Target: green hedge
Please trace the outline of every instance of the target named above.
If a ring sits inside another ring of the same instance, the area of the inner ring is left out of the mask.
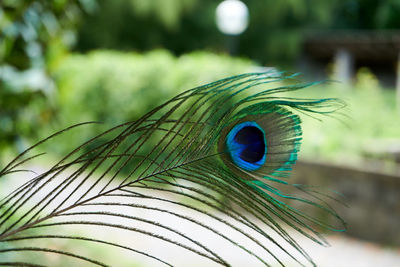
[[[146,112],[185,90],[222,78],[254,70],[254,63],[248,60],[204,52],[195,52],[177,57],[165,50],[156,50],[145,54],[110,51],[95,51],[88,54],[74,54],[65,59],[55,73],[55,78],[59,89],[57,99],[58,106],[57,121],[54,125],[52,131],[80,122],[93,121],[99,121],[104,123],[104,127],[90,127],[80,128],[75,131],[62,136],[61,142],[48,148],[53,152],[57,152],[62,154],[101,131],[121,123],[138,119]]]
[[[56,72],[56,79],[59,89],[58,101],[62,120],[66,123],[75,123],[79,121],[95,120],[114,124],[137,119],[145,112],[174,96],[184,90],[231,75],[251,71],[252,62],[241,59],[234,59],[225,55],[218,55],[202,52],[196,52],[176,58],[165,50],[157,50],[146,54],[127,53],[112,51],[97,51],[84,55],[76,54],[69,57]]]

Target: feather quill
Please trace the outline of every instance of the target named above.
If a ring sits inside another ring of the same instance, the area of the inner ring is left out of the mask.
[[[295,75],[264,73],[250,73],[231,77],[186,91],[150,111],[137,120],[116,126],[94,137],[73,150],[48,170],[27,181],[0,201],[0,266],[45,266],[46,262],[35,254],[55,254],[74,260],[80,265],[92,264],[101,266],[120,265],[118,261],[108,262],[100,256],[95,258],[85,255],[81,248],[87,243],[98,244],[142,255],[164,265],[175,265],[146,251],[139,245],[126,244],[119,239],[105,240],[97,236],[95,229],[103,227],[110,229],[138,233],[160,240],[196,254],[220,265],[229,266],[229,261],[192,235],[164,222],[142,216],[134,211],[140,209],[169,215],[199,227],[232,244],[264,265],[269,266],[278,264],[285,266],[278,254],[283,253],[301,265],[306,265],[299,257],[303,257],[309,264],[315,265],[312,259],[288,233],[288,227],[320,244],[327,243],[317,229],[323,227],[335,230],[332,226],[286,203],[290,200],[313,206],[344,223],[334,210],[312,190],[288,183],[287,178],[297,158],[302,134],[299,114],[329,114],[343,107],[343,103],[336,99],[295,99],[279,96],[279,94],[302,89],[309,84],[272,87],[283,80],[294,79]],[[16,172],[21,165],[40,155],[28,156],[31,150],[40,146],[44,142],[71,129],[71,126],[36,144],[7,165],[0,173],[0,177]],[[260,249],[256,251],[203,221],[204,217],[224,225]],[[77,244],[72,251],[52,246],[46,243],[69,239]],[[296,188],[305,193],[305,197],[284,193],[282,187]],[[90,235],[74,234],[75,225],[91,228]],[[181,211],[186,210],[205,216],[199,219],[187,215]],[[152,226],[161,229],[161,234],[154,232]],[[109,217],[124,223],[110,222]],[[172,238],[167,233],[173,233],[177,238]],[[168,205],[172,208],[165,208],[162,204]],[[261,90],[260,86],[269,87]]]

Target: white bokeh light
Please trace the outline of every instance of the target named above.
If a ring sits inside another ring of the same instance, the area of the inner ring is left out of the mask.
[[[222,33],[229,35],[238,35],[244,32],[248,25],[248,18],[249,14],[247,6],[242,2],[238,0],[225,0],[219,4],[216,10],[216,20],[218,28]]]

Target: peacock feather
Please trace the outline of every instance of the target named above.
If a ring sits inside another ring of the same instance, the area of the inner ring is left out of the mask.
[[[281,73],[251,73],[231,77],[185,91],[147,113],[139,119],[113,127],[77,147],[50,168],[25,181],[14,190],[10,190],[0,202],[0,266],[53,266],[42,255],[57,255],[74,266],[87,266],[91,264],[103,266],[122,266],[118,258],[105,259],[101,253],[95,256],[85,251],[86,246],[105,246],[111,251],[124,251],[154,260],[151,265],[174,265],[178,263],[165,260],[158,252],[150,252],[138,242],[113,236],[103,237],[100,230],[138,233],[143,237],[161,240],[166,245],[172,245],[195,254],[217,264],[229,266],[224,248],[219,251],[213,247],[213,239],[202,240],[198,233],[184,231],[180,223],[172,225],[154,214],[168,215],[183,223],[195,225],[198,229],[224,241],[263,265],[285,265],[279,255],[284,254],[300,265],[316,265],[311,258],[287,231],[294,231],[320,244],[327,244],[320,232],[321,228],[341,230],[288,203],[296,202],[313,207],[344,224],[340,218],[319,193],[304,186],[290,184],[287,178],[297,159],[302,136],[300,115],[329,114],[344,106],[338,99],[294,99],[284,95],[309,85],[296,82],[286,86],[282,81],[295,81],[295,76]],[[81,130],[82,123],[58,132],[28,149],[7,165],[0,173],[2,180],[41,154],[31,154],[46,142],[76,127]],[[73,247],[62,247],[64,240],[73,242]],[[300,194],[285,193],[288,188]],[[226,228],[217,228],[217,224]]]

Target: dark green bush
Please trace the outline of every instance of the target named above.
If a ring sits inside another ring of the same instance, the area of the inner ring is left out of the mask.
[[[52,69],[75,41],[74,32],[84,10],[89,11],[95,2],[74,0],[68,1],[54,1],[40,0],[32,1],[0,0],[0,167],[6,162],[9,154],[14,154],[25,149],[27,140],[37,138],[38,129],[42,128],[52,120],[53,116],[52,95],[55,88],[51,76]]]

